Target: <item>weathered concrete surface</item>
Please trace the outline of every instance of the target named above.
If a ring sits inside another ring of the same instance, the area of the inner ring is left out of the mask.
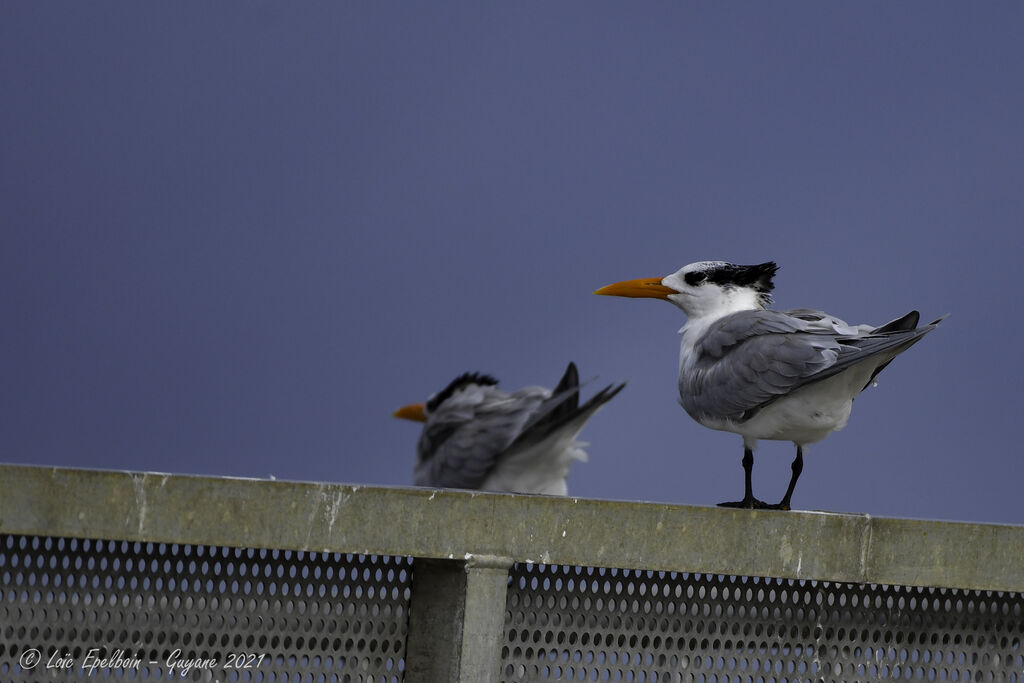
[[[462,683],[497,683],[500,679],[501,652],[505,639],[504,619],[509,570],[513,563],[507,558],[469,556],[466,560],[418,559],[415,564],[410,602],[411,607],[406,654],[406,682],[411,683],[434,683],[439,680]]]
[[[805,512],[750,511],[704,507],[408,488],[394,488],[0,465],[0,531],[8,533],[392,555],[461,560],[468,555],[491,555],[519,561],[703,573],[994,590],[1024,591],[1024,527],[876,518],[864,515]]]

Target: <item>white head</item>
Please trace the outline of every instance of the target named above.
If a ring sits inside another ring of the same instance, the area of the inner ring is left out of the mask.
[[[774,261],[755,265],[738,265],[721,261],[703,261],[692,263],[665,277],[624,281],[601,288],[594,293],[604,295],[656,298],[668,300],[684,311],[688,318],[717,317],[741,310],[762,309],[771,304],[772,279],[777,269]]]
[[[473,372],[468,372],[460,375],[451,382],[442,390],[434,394],[424,403],[417,403],[404,406],[393,413],[394,417],[426,423],[431,416],[442,410],[445,405],[449,404],[456,405],[465,393],[478,393],[486,387],[496,387],[498,380],[489,375]],[[478,396],[474,402],[480,401]]]

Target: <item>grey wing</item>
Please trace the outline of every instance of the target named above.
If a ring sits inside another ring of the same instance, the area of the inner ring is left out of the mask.
[[[443,410],[432,416],[424,428],[418,446],[418,461],[414,471],[414,483],[421,486],[474,489],[479,488],[501,454],[515,441],[538,406],[551,393],[541,388],[522,390],[511,396],[492,388],[488,388],[479,395],[460,397],[459,401],[448,401]]]
[[[934,325],[908,329],[907,323],[917,318],[913,313],[879,328],[867,326],[850,326],[838,319],[820,312],[802,309],[794,311],[745,311],[726,316],[712,325],[696,345],[694,361],[680,376],[680,397],[685,410],[696,418],[706,417],[743,421],[771,402],[806,385],[832,376],[877,354],[903,351],[933,329]]]
[[[830,336],[793,332],[766,331],[760,334],[744,334],[743,338],[712,353],[698,350],[697,358],[691,368],[680,376],[680,399],[685,410],[695,418],[727,419],[738,422],[748,419],[758,409],[807,383],[836,363],[840,352],[838,343]]]

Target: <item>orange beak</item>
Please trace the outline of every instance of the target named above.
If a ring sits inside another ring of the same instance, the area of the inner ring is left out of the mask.
[[[619,282],[601,288],[595,291],[594,294],[637,298],[654,298],[667,300],[669,295],[679,293],[672,289],[661,284],[662,278],[643,278]]]
[[[405,406],[397,410],[393,413],[393,417],[411,420],[421,422],[427,422],[427,417],[425,411],[425,405],[420,403]]]

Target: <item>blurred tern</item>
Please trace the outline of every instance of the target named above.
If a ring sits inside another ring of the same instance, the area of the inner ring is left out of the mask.
[[[623,388],[624,384],[607,386],[580,406],[578,370],[571,362],[554,391],[538,386],[526,387],[510,394],[497,388],[498,381],[491,376],[474,373],[462,374],[423,404],[413,404],[397,410],[393,416],[425,423],[417,447],[417,460],[414,471],[414,483],[419,486],[472,489],[538,494],[567,495],[567,474],[573,460],[586,461],[585,444],[574,440],[589,418]]]
[[[819,441],[847,424],[854,397],[874,382],[877,375],[893,358],[917,342],[943,319],[918,327],[919,313],[915,310],[882,326],[850,325],[824,312],[806,309],[768,310],[777,264],[739,265],[718,261],[695,262],[664,278],[630,280],[602,287],[595,294],[666,299],[686,313],[687,323],[682,327],[678,385],[681,405],[691,417],[705,427],[741,434],[744,444],[745,491],[743,500],[719,504],[728,507],[790,509],[792,493],[803,467],[803,446]],[[770,505],[753,497],[751,482],[753,453],[759,439],[793,441],[797,450],[787,491],[778,504]]]

